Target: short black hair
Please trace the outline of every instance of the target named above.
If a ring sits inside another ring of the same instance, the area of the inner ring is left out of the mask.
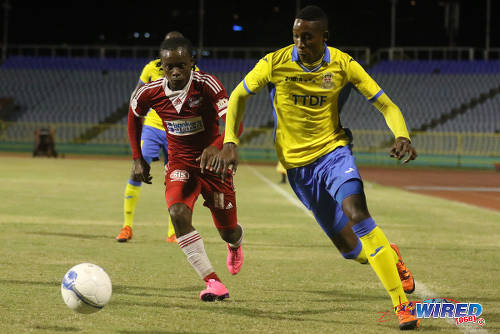
[[[190,40],[184,37],[176,37],[174,38],[170,38],[163,41],[160,46],[160,52],[163,50],[175,50],[179,48],[184,48],[189,53],[187,54],[193,55],[193,51],[194,49],[192,44]]]
[[[300,10],[300,12],[296,15],[296,19],[300,19],[308,21],[321,21],[325,22],[326,26],[328,26],[328,18],[326,14],[320,7],[313,5],[309,5]]]

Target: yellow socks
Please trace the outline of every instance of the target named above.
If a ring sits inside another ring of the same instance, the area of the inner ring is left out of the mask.
[[[124,222],[123,227],[127,226],[132,227],[136,207],[138,199],[140,195],[141,186],[141,182],[134,181],[130,179],[126,187],[125,191],[124,202]]]
[[[363,249],[370,264],[382,283],[392,300],[393,306],[397,306],[408,301],[403,289],[395,263],[394,253],[383,231],[377,226],[372,218],[368,218],[353,226],[353,230],[360,239],[363,246]]]
[[[360,263],[361,264],[366,264],[368,263],[368,259],[363,247],[361,249],[359,252],[359,253],[356,258],[353,258],[355,261]],[[399,258],[397,254],[392,247],[391,248],[393,255],[395,264],[399,262]]]

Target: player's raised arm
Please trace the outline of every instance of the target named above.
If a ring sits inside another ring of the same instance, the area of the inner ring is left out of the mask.
[[[245,111],[246,99],[251,95],[244,87],[244,80],[233,90],[229,99],[228,110],[226,116],[226,123],[224,139],[224,144],[216,160],[215,169],[215,173],[220,174],[223,179],[226,178],[228,169],[235,173],[237,169],[238,162],[237,147],[239,143],[239,137],[243,116]]]
[[[388,126],[394,135],[395,141],[390,150],[390,156],[402,160],[407,154],[408,156],[402,163],[406,163],[417,158],[416,150],[413,148],[403,115],[398,107],[356,61],[351,58],[346,66],[348,78],[356,87],[383,115]]]
[[[270,82],[272,67],[272,56],[268,54],[258,62],[254,68],[248,73],[244,79],[233,91],[229,99],[226,121],[225,135],[223,148],[219,154],[215,168],[215,172],[225,178],[228,168],[235,172],[238,164],[237,146],[239,145],[239,140],[238,136],[241,122],[242,122],[245,110],[247,98],[256,94],[257,91],[264,87]]]
[[[407,163],[417,157],[416,151],[411,144],[410,137],[402,114],[400,110],[385,93],[382,93],[377,100],[373,102],[373,105],[383,114],[387,124],[395,136],[395,141],[390,150],[390,156],[398,159],[399,160],[403,159],[407,154],[408,156],[402,163]]]

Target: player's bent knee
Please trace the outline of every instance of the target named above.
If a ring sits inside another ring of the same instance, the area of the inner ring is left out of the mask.
[[[355,194],[357,195],[352,195],[344,199],[342,203],[342,209],[347,217],[356,224],[356,223],[364,220],[370,217],[366,202],[364,195]]]
[[[188,206],[183,203],[176,203],[169,208],[169,213],[173,223],[175,229],[181,236],[183,231],[186,227],[191,225],[191,221],[192,211]]]
[[[233,243],[241,238],[242,233],[242,229],[239,224],[234,226],[235,227],[227,228],[218,228],[218,231],[220,235],[223,240],[229,243]]]

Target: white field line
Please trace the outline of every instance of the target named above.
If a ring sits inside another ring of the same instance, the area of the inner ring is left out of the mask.
[[[303,211],[305,214],[313,218],[314,220],[314,217],[310,210],[309,210],[297,199],[271,181],[253,167],[251,166],[247,166],[254,174],[272,188],[284,197],[292,204]]]
[[[482,192],[500,192],[500,187],[461,187],[441,186],[405,186],[404,189],[411,190],[421,190],[442,191],[461,191]]]
[[[247,165],[248,168],[259,178],[284,197],[293,205],[299,208],[307,215],[314,218],[311,212],[305,208],[301,202],[267,178],[253,167]],[[434,298],[440,298],[436,293],[426,287],[423,283],[419,281],[415,281],[416,288],[414,293],[423,300]],[[486,334],[489,332],[483,328],[456,327],[465,333],[481,333]],[[456,325],[453,319],[446,318],[445,321],[451,325],[455,327]]]

